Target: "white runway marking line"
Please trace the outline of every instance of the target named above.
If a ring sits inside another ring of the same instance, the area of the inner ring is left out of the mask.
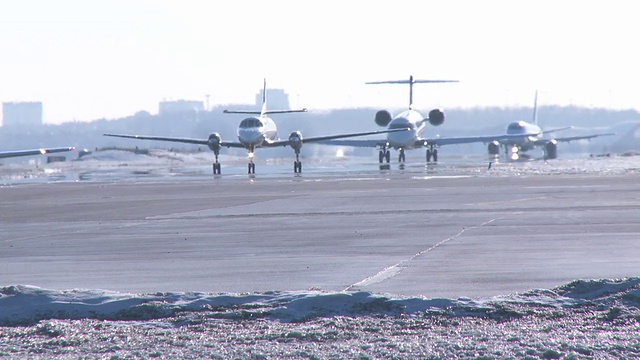
[[[381,282],[392,277],[401,272],[404,264],[409,262],[422,255],[431,251],[444,244],[461,236],[466,231],[482,227],[502,218],[494,218],[483,223],[469,228],[464,228],[459,232],[451,237],[447,238],[428,248],[417,253],[410,257],[384,269],[372,276],[366,278],[354,284],[348,286],[342,291],[349,291],[355,287],[362,286],[366,286],[374,283]]]

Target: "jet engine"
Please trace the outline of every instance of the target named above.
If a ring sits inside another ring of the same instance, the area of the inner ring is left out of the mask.
[[[386,110],[381,110],[376,113],[375,118],[375,122],[378,126],[385,127],[391,122],[392,118],[392,116],[390,112]]]
[[[288,138],[290,147],[295,150],[300,150],[300,147],[301,149],[303,143],[302,140],[303,139],[302,135],[300,131],[294,131],[292,132],[291,132]]]
[[[432,109],[428,114],[428,119],[427,119],[432,126],[438,126],[443,124],[445,119],[445,115],[443,111],[440,109]]]
[[[207,146],[213,151],[217,153],[220,149],[221,145],[221,137],[219,133],[213,133],[209,135],[207,142]]]
[[[488,144],[488,151],[489,155],[499,155],[500,143],[497,141],[493,141]]]
[[[557,141],[553,139],[549,141],[544,145],[545,160],[546,159],[556,159],[557,157]]]

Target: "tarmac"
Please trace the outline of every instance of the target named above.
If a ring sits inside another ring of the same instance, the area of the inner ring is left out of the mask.
[[[156,177],[139,181],[72,181],[14,184],[0,186],[0,286],[26,284],[52,289],[101,289],[138,293],[179,291],[184,292],[239,293],[312,290],[333,291],[366,291],[374,293],[445,298],[499,296],[536,289],[549,289],[577,279],[640,277],[640,176],[637,172],[608,174],[586,173],[523,174],[484,169],[464,171],[435,172],[428,169],[405,171],[336,172],[330,176],[309,175],[245,176],[194,176],[184,179]]]

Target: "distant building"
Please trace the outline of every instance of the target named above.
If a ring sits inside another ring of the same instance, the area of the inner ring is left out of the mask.
[[[202,101],[180,100],[173,101],[161,101],[159,104],[159,115],[172,114],[178,114],[204,111],[204,106]]]
[[[269,109],[278,110],[282,110],[289,109],[289,95],[282,89],[267,89],[267,104]],[[256,97],[256,104],[259,109],[262,106],[263,90],[260,90]]]
[[[5,102],[3,105],[3,117],[2,126],[7,127],[40,127],[43,123],[43,111],[42,102]]]

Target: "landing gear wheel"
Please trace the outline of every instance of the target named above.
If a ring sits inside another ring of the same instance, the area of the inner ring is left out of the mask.
[[[299,161],[295,161],[294,164],[294,173],[301,173],[302,169],[302,163]]]
[[[213,173],[214,175],[219,174],[217,175],[221,174],[221,168],[220,163],[213,163]]]
[[[429,149],[427,149],[426,154],[426,162],[429,163],[431,162],[432,154],[431,150]]]
[[[255,174],[255,164],[253,163],[249,163],[248,166],[248,174]]]
[[[390,151],[387,150],[385,154],[385,159],[386,163],[390,163]]]
[[[403,150],[402,149],[399,153],[399,160],[397,160],[401,163],[404,163],[406,158],[405,159],[405,154]]]
[[[437,149],[435,149],[432,151],[433,161],[433,162],[437,162],[438,160],[438,153]]]
[[[379,162],[381,165],[384,161],[385,156],[385,152],[381,150],[379,153]]]

